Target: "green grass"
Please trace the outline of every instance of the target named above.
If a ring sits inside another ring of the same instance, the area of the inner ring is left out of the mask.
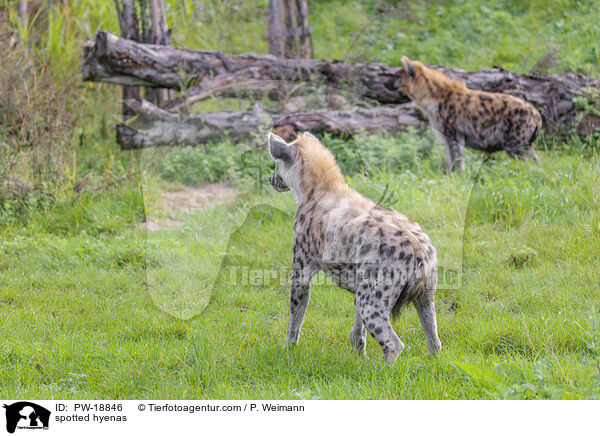
[[[326,399],[411,398],[600,398],[600,317],[600,208],[598,138],[539,144],[540,164],[514,161],[501,154],[482,164],[479,154],[468,153],[466,174],[444,176],[443,150],[430,133],[408,132],[395,138],[386,134],[324,139],[337,156],[350,183],[362,193],[417,220],[436,243],[444,273],[436,300],[443,354],[433,359],[427,356],[424,336],[413,308],[407,308],[393,325],[408,348],[393,366],[383,365],[380,347],[369,338],[366,357],[355,356],[347,340],[353,317],[353,296],[317,276],[299,347],[283,348],[288,316],[286,273],[290,269],[294,205],[290,195],[271,192],[266,182],[271,166],[268,156],[252,145],[225,141],[200,148],[163,149],[142,154],[142,171],[138,170],[140,154],[119,152],[111,128],[120,113],[118,88],[104,84],[84,84],[79,81],[81,44],[100,28],[118,32],[113,1],[50,2],[27,28],[18,28],[14,13],[7,22],[27,46],[9,58],[23,59],[5,82],[29,72],[29,55],[39,71],[28,88],[15,94],[32,109],[32,132],[66,154],[55,166],[50,180],[42,180],[41,190],[21,199],[0,194],[0,398],[322,398]],[[488,2],[397,2],[388,10],[383,1],[309,1],[309,21],[314,30],[316,57],[399,64],[402,54],[444,66],[478,69],[497,64],[514,71],[578,72],[598,76],[600,10],[595,2],[500,1]],[[268,51],[264,30],[267,1],[198,1],[166,1],[174,44],[229,52]],[[227,179],[241,192],[235,202],[187,216],[154,208],[153,204],[163,189],[180,184],[196,185]],[[138,229],[144,216],[171,216],[184,222],[181,228],[148,233]],[[13,144],[20,117],[0,125],[0,143]],[[232,281],[231,270],[265,272],[269,275]],[[240,102],[208,101],[204,110]],[[16,166],[25,179],[29,169]]]
[[[463,268],[461,286],[440,286],[437,301],[440,335],[445,351],[435,360],[426,355],[425,339],[413,308],[408,308],[393,325],[409,348],[392,367],[383,365],[380,347],[369,337],[366,358],[354,356],[347,339],[353,316],[353,296],[317,276],[300,344],[292,349],[283,348],[287,319],[287,288],[284,280],[257,277],[241,282],[241,270],[287,272],[290,266],[294,205],[289,194],[252,190],[232,204],[186,217],[182,228],[148,234],[123,224],[117,232],[95,234],[36,231],[33,239],[28,227],[5,234],[1,247],[0,280],[0,396],[42,398],[466,398],[596,398],[599,394],[597,360],[600,356],[592,344],[598,319],[600,232],[598,173],[600,169],[597,155],[585,158],[560,151],[542,152],[539,166],[499,157],[479,170],[476,155],[469,155],[469,169],[464,176],[446,177],[424,165],[419,169],[352,177],[350,182],[362,192],[376,196],[387,183],[395,194],[393,206],[422,224],[440,250],[440,263],[457,261]],[[156,286],[159,271],[186,283],[188,287]],[[523,249],[537,252],[532,262],[516,263],[512,259]],[[235,280],[231,280],[232,266],[238,267]]]

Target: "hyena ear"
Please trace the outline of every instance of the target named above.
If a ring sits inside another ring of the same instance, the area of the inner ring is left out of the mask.
[[[271,132],[268,137],[268,144],[269,152],[271,156],[274,160],[280,160],[289,165],[292,161],[292,155],[291,148],[283,139],[276,135]]]
[[[415,72],[412,64],[410,60],[410,59],[405,56],[402,56],[402,61],[406,68],[407,73],[412,77],[416,76],[415,75]]]
[[[316,141],[319,141],[319,139],[315,136],[309,132],[308,131],[304,131],[306,132],[303,132],[303,135],[308,137]]]

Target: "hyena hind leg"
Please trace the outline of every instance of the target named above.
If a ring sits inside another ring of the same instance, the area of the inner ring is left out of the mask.
[[[384,361],[387,363],[393,363],[405,347],[392,327],[390,322],[389,311],[384,309],[383,305],[362,305],[358,302],[357,310],[362,318],[368,332],[378,343],[381,347],[384,354]]]
[[[536,163],[539,162],[539,158],[538,156],[535,152],[535,148],[533,144],[527,149],[527,154],[529,158],[531,161]]]
[[[535,151],[535,145],[533,141],[529,144],[517,143],[513,142],[506,145],[506,151],[510,157],[515,158],[522,160],[526,160],[528,158],[534,162],[538,162],[538,157]]]
[[[537,161],[537,156],[533,150],[534,149],[519,149],[515,150],[507,150],[508,155],[513,158],[520,160],[525,160],[528,158],[535,162]]]
[[[437,329],[437,321],[434,302],[432,299],[424,299],[421,301],[415,301],[413,303],[417,312],[427,339],[427,347],[430,354],[433,355],[439,353],[442,348],[441,342],[438,336]]]

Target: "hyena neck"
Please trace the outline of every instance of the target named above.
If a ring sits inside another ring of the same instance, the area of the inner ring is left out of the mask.
[[[298,187],[298,192],[291,191],[298,207],[310,203],[316,203],[324,199],[342,195],[350,189],[339,169],[333,167],[320,174],[304,174]]]
[[[418,108],[422,110],[430,119],[436,116],[438,112],[438,101],[428,95],[427,97],[419,99],[414,100]]]
[[[296,141],[298,148],[298,157],[296,166],[293,171],[292,183],[288,184],[293,193],[294,198],[298,206],[309,200],[314,201],[325,195],[329,192],[337,192],[347,188],[345,179],[338,165],[332,152],[321,144],[313,135],[304,134],[299,136]]]
[[[424,67],[422,69],[421,76],[412,87],[411,91],[414,100],[419,108],[427,113],[430,117],[434,116],[438,113],[438,109],[440,102],[448,100],[453,95],[463,93],[467,91],[467,87],[463,83],[448,76],[440,71]]]
[[[431,116],[437,113],[438,103],[439,98],[438,97],[439,92],[438,91],[435,84],[428,83],[426,86],[421,85],[416,87],[411,91],[412,99],[419,108],[426,113]]]

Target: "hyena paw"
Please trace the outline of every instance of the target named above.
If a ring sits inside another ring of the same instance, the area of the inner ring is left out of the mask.
[[[442,349],[442,345],[438,338],[438,340],[434,342],[429,342],[427,345],[428,351],[431,356],[435,356],[441,353]]]
[[[384,362],[386,363],[393,364],[397,358],[402,352],[405,348],[405,344],[398,340],[398,342],[394,342],[393,345],[389,345],[383,348],[384,354]]]
[[[287,347],[297,345],[299,340],[299,334],[296,334],[288,333],[286,337],[285,346]]]
[[[351,345],[355,348],[359,355],[365,355],[366,351],[366,337],[356,336],[351,333],[350,337],[350,341]]]

